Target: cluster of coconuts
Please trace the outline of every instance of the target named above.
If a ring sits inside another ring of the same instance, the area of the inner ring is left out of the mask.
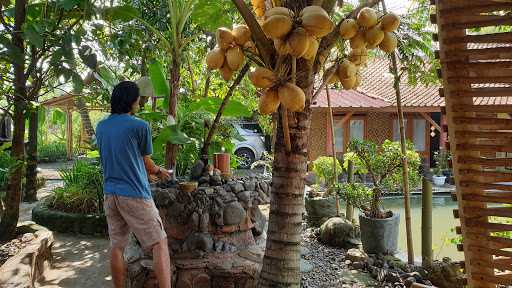
[[[262,29],[267,37],[273,40],[277,53],[281,55],[290,55],[297,58],[303,58],[309,60],[314,60],[319,46],[319,38],[323,37],[333,30],[334,24],[325,10],[319,6],[308,6],[303,9],[298,16],[295,13],[286,7],[275,7],[265,12],[264,20],[261,24]]]
[[[253,7],[253,9],[257,17],[263,17],[265,13],[266,8],[265,5],[265,0],[251,0],[251,3]]]
[[[265,115],[271,114],[277,111],[281,103],[289,112],[298,112],[304,110],[305,104],[305,94],[303,90],[295,84],[284,81],[279,81],[278,77],[272,70],[262,67],[258,67],[249,73],[249,78],[254,85],[258,88],[263,89],[259,102],[259,110],[260,114]]]
[[[251,32],[247,25],[235,25],[232,30],[222,27],[217,29],[216,34],[217,47],[207,53],[206,62],[209,69],[216,70],[218,69],[223,79],[229,81],[232,77],[235,71],[238,71],[242,66],[245,60],[244,48],[255,52],[255,46],[251,39]]]
[[[359,66],[366,64],[368,59],[368,50],[377,48],[378,47],[386,53],[391,53],[397,48],[397,39],[394,33],[400,24],[400,20],[396,14],[388,13],[380,18],[375,10],[367,7],[362,9],[359,13],[356,20],[352,19],[346,19],[341,23],[339,31],[341,38],[350,41],[351,50],[347,58],[338,65],[336,73],[329,79],[329,84],[335,83],[339,81],[346,90],[354,89],[358,87],[361,81],[361,77],[358,71]]]

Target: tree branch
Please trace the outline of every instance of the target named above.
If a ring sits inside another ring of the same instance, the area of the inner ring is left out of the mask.
[[[254,16],[249,8],[243,0],[231,0],[236,7],[241,15],[244,19],[251,32],[252,37],[256,45],[263,60],[268,67],[273,67],[272,62],[275,51],[273,44],[265,35],[262,29]]]
[[[246,63],[239,73],[237,77],[231,85],[220,106],[216,116],[210,128],[207,136],[202,148],[200,158],[204,155],[208,155],[209,146],[215,133],[217,127],[219,123],[225,108],[228,103],[230,98],[234,92],[235,89],[241,82],[250,68],[250,64]]]
[[[318,72],[321,66],[320,59],[327,59],[326,57],[327,55],[333,47],[340,36],[339,31],[341,24],[344,20],[356,17],[361,9],[367,7],[373,7],[383,0],[370,0],[366,3],[361,5],[354,10],[348,15],[342,19],[336,26],[333,31],[322,39],[319,47],[318,52],[316,59],[317,59],[314,66],[314,73]]]

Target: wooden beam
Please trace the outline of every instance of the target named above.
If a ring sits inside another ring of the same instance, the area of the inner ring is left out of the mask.
[[[69,109],[66,112],[66,138],[67,158],[68,160],[72,160],[73,156],[73,126],[72,115],[72,111],[73,110]]]
[[[341,120],[341,124],[343,125],[348,121],[349,121],[353,114],[355,113],[352,112],[350,112],[344,116]]]
[[[427,113],[423,112],[419,112],[419,114],[433,126],[440,132],[442,132],[442,130],[439,124],[436,123]]]

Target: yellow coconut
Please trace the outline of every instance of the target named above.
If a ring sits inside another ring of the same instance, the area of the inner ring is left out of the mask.
[[[247,25],[244,25],[240,24],[242,25],[237,25],[233,27],[232,33],[234,37],[235,42],[239,45],[242,46],[251,39],[251,32]]]
[[[397,38],[394,33],[390,32],[386,32],[384,38],[380,44],[379,43],[379,48],[383,51],[387,53],[392,53],[397,47],[398,43]]]
[[[305,106],[305,95],[303,90],[299,87],[294,84],[290,83],[285,83],[278,88],[278,93],[280,102],[291,112],[298,112],[303,110]]]
[[[244,62],[245,58],[245,56],[241,48],[237,46],[236,46],[227,50],[226,55],[226,61],[228,65],[231,70],[236,71],[240,69]]]
[[[281,55],[286,55],[290,53],[290,49],[287,42],[283,40],[279,39],[274,39],[274,45],[278,54]]]
[[[378,26],[374,26],[373,28],[368,29],[365,33],[365,40],[368,44],[371,47],[375,47],[379,45],[382,41],[384,38],[384,32]]]
[[[340,32],[340,36],[344,39],[349,39],[353,38],[357,34],[359,27],[357,23],[354,19],[346,19],[341,23],[339,31]]]
[[[265,19],[267,19],[273,16],[277,15],[286,16],[292,18],[293,18],[294,14],[293,11],[285,7],[275,7],[265,12]]]
[[[311,61],[314,60],[317,54],[319,46],[319,42],[315,37],[309,36],[309,42],[308,49],[304,55],[303,54],[303,58],[304,58]]]
[[[349,78],[355,76],[357,72],[357,67],[351,62],[345,59],[342,62],[338,67],[338,76],[340,80],[343,79]]]
[[[363,8],[363,10],[362,8],[357,17],[357,22],[360,26],[368,28],[375,26],[378,22],[378,18],[377,13],[374,9],[367,7]]]
[[[304,15],[313,13],[316,14],[322,14],[326,16],[327,17],[329,17],[328,13],[320,6],[314,5],[312,6],[308,6],[303,9],[300,13],[300,17],[303,17]]]
[[[288,38],[287,43],[291,55],[297,58],[299,58],[303,56],[307,51],[309,47],[309,36],[304,28],[298,27],[292,32]]]
[[[327,82],[327,84],[331,85],[335,84],[339,82],[339,79],[337,73],[334,73],[329,79]]]
[[[352,89],[355,89],[359,87],[362,81],[361,75],[358,73],[357,72],[356,79],[356,80]]]
[[[278,93],[276,89],[267,89],[260,98],[259,101],[259,110],[260,114],[264,115],[268,115],[273,113],[277,111],[280,104],[280,102]]]
[[[302,25],[307,31],[310,35],[315,36],[319,38],[323,37],[332,31],[334,27],[334,24],[329,17],[321,13],[307,13],[302,16]]]
[[[269,38],[274,39],[280,38],[286,36],[292,29],[293,24],[291,18],[288,16],[279,15],[275,15],[265,20],[262,26],[262,29]]]
[[[225,50],[226,50],[231,46],[234,41],[234,37],[230,29],[223,27],[221,27],[217,29],[216,36],[216,40],[219,47]]]
[[[348,59],[351,62],[358,66],[366,64],[368,59],[368,52],[366,48],[362,48],[358,49],[354,49],[350,51]]]
[[[226,62],[219,70],[220,73],[222,77],[225,81],[227,81],[231,80],[232,77],[234,72],[235,71],[231,70],[227,64]]]
[[[354,76],[343,79],[340,79],[340,81],[344,89],[347,90],[353,89],[355,87],[357,80],[357,76],[354,75]]]
[[[257,17],[263,17],[265,13],[265,7],[256,7],[258,8],[253,8],[255,13]]]
[[[366,47],[366,43],[364,35],[364,33],[361,29],[355,36],[350,39],[350,47],[353,49],[359,49],[364,48]]]
[[[381,29],[385,32],[392,32],[397,30],[400,24],[400,20],[398,16],[396,14],[392,13],[387,13],[389,14],[384,15],[381,20]]]
[[[266,68],[261,67],[257,67],[255,70],[250,72],[248,76],[252,83],[258,88],[262,88],[264,89],[269,88],[273,85],[276,80],[276,76],[275,76],[274,72]]]
[[[225,55],[223,50],[218,47],[208,52],[207,57],[206,55],[206,60],[208,68],[213,70],[218,69],[224,64],[225,59]]]

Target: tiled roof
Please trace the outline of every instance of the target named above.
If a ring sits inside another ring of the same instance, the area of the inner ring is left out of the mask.
[[[393,76],[389,71],[391,64],[388,58],[379,57],[369,61],[368,66],[361,70],[362,81],[359,90],[367,94],[376,96],[387,100],[392,106],[396,106],[396,97],[395,90],[393,86],[394,81]],[[439,96],[439,85],[431,85],[427,86],[419,83],[417,86],[413,86],[408,83],[407,75],[403,75],[400,85],[401,91],[402,105],[405,107],[437,107],[444,106],[444,99]]]
[[[331,107],[336,108],[382,108],[390,106],[389,102],[379,97],[369,95],[361,91],[347,90],[329,89],[330,93],[331,103]],[[328,107],[326,90],[322,90],[313,103],[312,107]]]

